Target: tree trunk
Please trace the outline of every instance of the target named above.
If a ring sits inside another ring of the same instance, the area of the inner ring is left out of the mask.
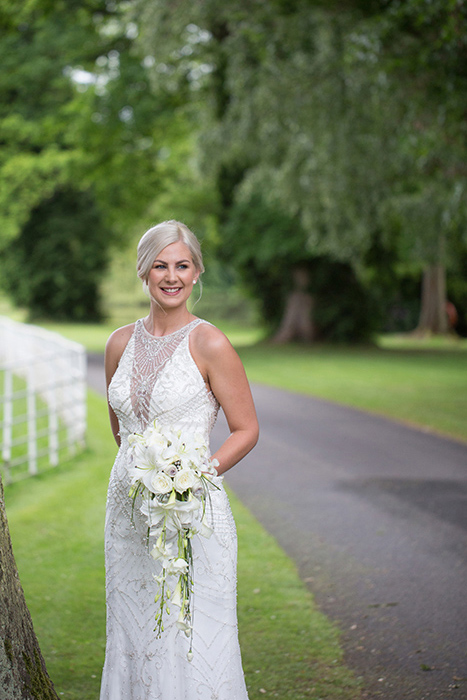
[[[446,293],[446,274],[444,265],[438,264],[424,268],[422,284],[421,309],[418,325],[414,332],[415,335],[421,336],[435,334],[445,334],[449,332],[449,325],[446,307],[447,302]]]
[[[23,590],[20,582],[12,549],[4,502],[3,485],[0,477],[0,700],[59,700],[47,672],[34,631],[31,617],[25,601]]]
[[[313,299],[311,295],[307,290],[309,281],[309,273],[307,269],[303,267],[298,267],[293,270],[293,279],[294,287],[289,295],[284,313],[279,329],[274,337],[274,341],[278,343],[284,343],[294,341],[309,342],[313,340],[314,334],[314,329],[312,317],[313,305]]]

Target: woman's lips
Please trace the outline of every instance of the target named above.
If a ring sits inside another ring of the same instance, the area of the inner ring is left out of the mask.
[[[162,292],[165,294],[172,296],[176,295],[177,293],[181,291],[181,288],[161,288]]]

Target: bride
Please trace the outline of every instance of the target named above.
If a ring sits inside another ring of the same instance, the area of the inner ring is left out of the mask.
[[[111,427],[119,449],[110,477],[107,502],[105,533],[107,619],[107,645],[100,700],[247,700],[237,633],[236,600],[236,531],[227,497],[222,485],[222,475],[246,455],[255,445],[258,437],[258,425],[249,387],[241,361],[224,334],[220,330],[189,312],[186,302],[204,270],[199,242],[186,226],[176,221],[167,221],[150,228],[139,241],[136,268],[150,299],[150,311],[146,317],[117,330],[110,336],[106,348],[106,372]],[[231,434],[212,457],[219,463],[214,481],[219,488],[211,491],[209,517],[214,533],[209,540],[195,535],[192,541],[194,557],[193,654],[188,655],[190,640],[176,627],[177,611],[172,609],[165,622],[165,628],[159,639],[154,630],[156,584],[154,577],[156,563],[148,552],[145,520],[137,510],[132,514],[127,467],[129,434],[143,431],[151,421],[180,430],[194,429],[208,440],[220,406],[224,411]]]

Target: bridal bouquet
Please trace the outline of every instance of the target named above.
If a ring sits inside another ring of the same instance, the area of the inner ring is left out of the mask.
[[[192,538],[197,533],[208,538],[213,534],[206,520],[206,502],[210,497],[210,489],[218,488],[210,478],[217,475],[218,460],[210,460],[208,446],[202,436],[194,432],[174,430],[155,421],[141,434],[134,433],[129,436],[129,474],[131,482],[130,495],[133,502],[133,510],[137,506],[146,519],[148,530],[148,544],[151,556],[162,564],[161,574],[153,576],[160,587],[156,596],[157,609],[155,630],[159,637],[163,630],[163,612],[169,613],[169,602],[181,608],[176,626],[192,637],[192,621],[191,604],[193,592],[193,567]],[[192,654],[190,645],[189,660]]]

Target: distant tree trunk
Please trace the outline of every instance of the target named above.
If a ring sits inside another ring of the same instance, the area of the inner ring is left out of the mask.
[[[34,630],[30,614],[26,604],[22,587],[20,582],[12,549],[4,502],[3,484],[0,477],[0,700],[59,700],[48,675]]]
[[[422,284],[421,309],[418,325],[413,334],[421,336],[432,334],[446,334],[449,330],[449,324],[446,309],[447,300],[446,295],[446,274],[444,265],[439,264],[429,266],[424,270]]]
[[[293,341],[309,342],[313,340],[314,334],[314,329],[312,317],[313,307],[313,299],[311,295],[307,290],[309,282],[309,272],[305,267],[299,266],[294,269],[292,276],[294,286],[288,297],[283,317],[279,328],[273,340],[278,343],[283,343]]]

